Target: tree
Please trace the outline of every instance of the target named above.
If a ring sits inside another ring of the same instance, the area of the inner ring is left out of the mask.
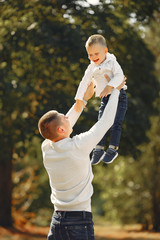
[[[142,150],[142,158],[143,170],[143,177],[142,181],[144,185],[144,189],[148,189],[149,193],[151,197],[151,219],[148,220],[148,224],[152,223],[154,231],[160,231],[160,206],[159,202],[160,196],[160,183],[159,179],[160,169],[160,149],[159,145],[160,139],[160,112],[160,101],[158,96],[154,103],[154,107],[156,110],[156,115],[152,116],[150,120],[151,122],[151,127],[147,133],[148,134],[149,142],[146,144],[141,146]],[[148,27],[145,32],[145,40],[156,59],[155,64],[155,73],[159,81],[159,85],[158,89],[160,89],[160,79],[159,77],[160,69],[159,65],[160,61],[160,52],[157,47],[160,39],[159,22],[160,24],[160,14],[157,10],[154,13],[154,19],[150,23]],[[147,178],[147,182],[143,180]],[[159,93],[160,95],[160,90]]]

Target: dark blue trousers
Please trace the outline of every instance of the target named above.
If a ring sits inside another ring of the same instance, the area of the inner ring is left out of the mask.
[[[94,235],[94,231],[92,218],[92,214],[91,212],[81,211],[72,211],[74,212],[69,211],[65,212],[61,211],[55,211],[53,215],[50,228],[50,231],[48,235],[48,240],[95,240]]]
[[[125,90],[121,89],[120,92],[118,105],[116,114],[114,123],[110,129],[110,138],[109,145],[119,146],[120,142],[121,133],[122,131],[122,125],[127,109],[127,96]],[[100,119],[103,113],[104,109],[108,102],[110,95],[107,95],[109,96],[103,98],[101,102],[101,105],[99,109],[98,120]],[[105,134],[103,138],[101,140],[97,145],[104,146],[106,145],[106,137],[107,133],[103,133]]]

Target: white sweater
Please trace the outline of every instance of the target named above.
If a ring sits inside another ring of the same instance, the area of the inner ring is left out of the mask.
[[[86,90],[90,83],[93,82],[95,86],[95,96],[99,98],[100,94],[104,89],[107,85],[112,87],[115,88],[120,85],[124,78],[124,75],[121,67],[117,61],[115,56],[113,54],[107,53],[106,56],[106,60],[100,64],[98,65],[97,65],[93,62],[91,62],[87,68],[83,77],[80,83],[76,94],[75,99],[83,100],[83,97]],[[106,74],[107,74],[111,80],[110,79],[109,84],[104,76]],[[124,89],[127,89],[127,86],[124,86]]]
[[[103,136],[105,132],[104,129],[107,131],[113,124],[117,108],[119,93],[118,89],[114,89],[112,94],[101,118],[89,131],[82,133],[71,138],[66,138],[57,142],[53,142],[49,140],[45,140],[42,144],[42,148],[44,165],[49,176],[49,180],[51,188],[51,201],[54,205],[55,210],[68,211],[91,211],[91,197],[93,193],[93,189],[92,185],[93,175],[89,155],[93,149]],[[67,114],[69,118],[72,127],[79,117],[80,113],[76,112],[73,106]]]

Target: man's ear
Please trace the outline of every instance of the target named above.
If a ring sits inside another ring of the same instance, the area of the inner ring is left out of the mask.
[[[108,50],[107,46],[105,49],[105,53],[107,54]]]
[[[61,126],[60,125],[57,129],[57,133],[60,134],[64,133],[65,131],[63,127]]]

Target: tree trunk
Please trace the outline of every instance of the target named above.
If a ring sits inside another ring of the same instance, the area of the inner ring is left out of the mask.
[[[0,226],[7,227],[11,227],[12,225],[11,206],[12,187],[12,161],[5,161],[1,159],[0,162]]]
[[[158,193],[154,195],[153,198],[153,230],[157,232],[160,232],[160,199],[158,195],[160,194]]]
[[[153,230],[157,232],[160,232],[160,179],[159,181],[160,166],[159,161],[160,163],[160,154],[159,147],[157,150],[157,145],[154,150],[154,163],[153,180],[153,187],[152,191],[153,191],[152,195],[153,213],[153,221],[152,219],[153,226]]]

